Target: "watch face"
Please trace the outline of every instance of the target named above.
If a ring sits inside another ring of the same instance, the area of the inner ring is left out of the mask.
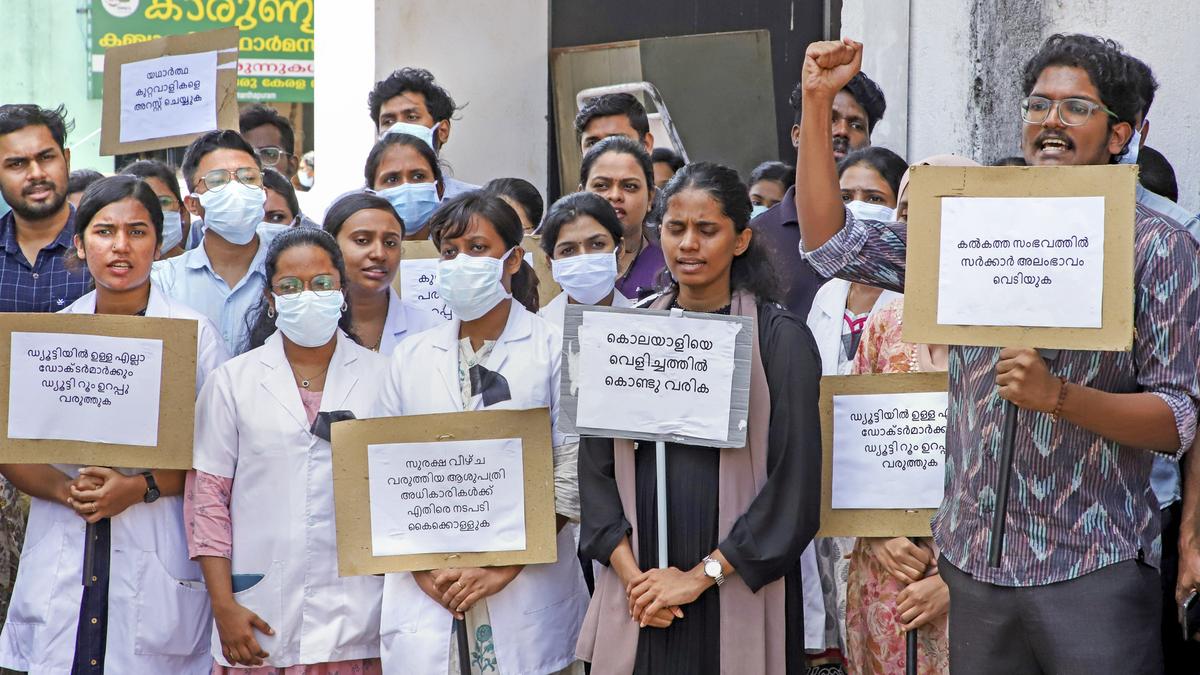
[[[704,571],[707,576],[714,578],[721,576],[722,568],[719,561],[712,560],[705,562]]]

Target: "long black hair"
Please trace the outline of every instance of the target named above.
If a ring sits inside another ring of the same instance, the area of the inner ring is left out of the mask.
[[[364,210],[377,210],[387,214],[399,225],[402,234],[404,230],[404,224],[402,219],[396,212],[389,202],[376,194],[368,192],[352,192],[340,196],[326,211],[322,226],[324,230],[336,238],[345,222],[353,215]]]
[[[870,146],[850,153],[837,164],[837,171],[839,179],[848,168],[861,165],[869,167],[881,176],[890,187],[894,196],[899,197],[899,186],[904,174],[908,169],[908,164],[904,159],[894,152],[881,146]]]
[[[524,233],[519,217],[513,208],[497,195],[481,191],[469,191],[442,203],[429,219],[430,237],[436,247],[440,248],[442,241],[462,236],[467,230],[472,219],[478,217],[491,223],[508,249],[522,244]],[[511,292],[514,298],[530,311],[536,313],[540,307],[537,276],[528,263],[522,260],[520,267],[511,279]]]
[[[75,234],[83,238],[87,228],[100,210],[109,205],[127,198],[134,198],[147,210],[154,227],[157,242],[161,245],[162,240],[163,218],[162,210],[157,196],[149,185],[137,177],[126,175],[119,175],[98,179],[85,189],[75,214]]]
[[[528,181],[521,178],[511,177],[494,178],[481,188],[485,191],[506,197],[521,205],[533,227],[537,229],[542,220],[545,207],[544,200],[535,186]]]
[[[656,200],[653,214],[654,222],[662,222],[671,198],[686,189],[697,189],[705,192],[721,205],[723,214],[732,220],[736,235],[748,229],[751,207],[748,189],[734,169],[710,162],[694,162],[688,164],[676,174],[661,191]],[[731,291],[743,290],[755,295],[759,302],[779,302],[781,292],[772,260],[764,244],[756,237],[752,237],[746,250],[733,258],[731,266]],[[671,280],[669,288],[677,289],[677,283]]]
[[[609,232],[619,249],[623,236],[623,228],[612,205],[600,195],[589,192],[577,192],[562,197],[552,205],[542,225],[540,245],[549,258],[553,259],[555,249],[561,228],[583,216],[590,216]]]
[[[339,284],[344,290],[347,274],[342,254],[333,236],[323,230],[312,228],[292,228],[280,234],[271,242],[265,261],[265,274],[267,281],[267,287],[257,306],[247,316],[248,335],[244,351],[261,347],[276,330],[274,314],[267,314],[270,307],[268,296],[271,291],[270,284],[276,272],[279,257],[290,248],[302,246],[313,246],[324,250],[329,256],[339,276]],[[360,342],[352,328],[352,311],[350,295],[343,292],[346,308],[337,324],[353,341]]]

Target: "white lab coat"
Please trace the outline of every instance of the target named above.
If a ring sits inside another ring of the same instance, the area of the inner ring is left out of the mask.
[[[416,334],[433,327],[444,324],[444,320],[402,299],[394,288],[389,288],[389,301],[387,313],[378,351],[381,355],[390,356],[401,341]]]
[[[816,294],[806,322],[818,346],[821,359],[823,376],[838,375],[845,307],[852,283],[842,279],[834,278],[825,283]],[[814,545],[810,542],[802,554],[801,561],[802,594],[804,607],[805,645],[807,649],[827,649],[838,645],[826,645],[824,637],[825,613],[820,577],[816,560]],[[892,291],[883,290],[869,313],[874,313],[901,295]]]
[[[576,554],[573,529],[565,528],[557,534],[558,559],[555,563],[527,566],[504,590],[486,599],[501,675],[534,675],[555,672],[575,662],[575,645],[589,599]],[[388,675],[444,675],[448,670],[453,631],[452,614],[421,591],[410,573],[394,573],[385,576],[381,630],[383,668]],[[460,320],[455,319],[403,342],[392,356],[389,376],[380,398],[378,414],[387,416],[460,412],[463,406],[458,374]],[[527,409],[546,406],[550,407],[556,447],[564,441],[556,429],[561,341],[558,331],[513,300],[506,328],[494,346],[486,366],[506,378],[513,398],[489,409]]]
[[[234,595],[236,602],[256,613],[274,629],[274,635],[255,634],[260,646],[270,654],[266,664],[278,667],[377,657],[379,653],[379,608],[382,579],[371,577],[338,577],[330,443],[313,435],[284,350],[282,335],[277,331],[260,347],[236,357],[214,373],[197,401],[195,469],[233,479],[230,509],[233,527],[232,574],[264,574],[257,584]],[[349,410],[360,418],[368,416],[388,366],[385,358],[354,343],[339,330],[336,347],[327,372],[320,411]],[[212,630],[212,656],[226,666],[217,630]]]
[[[137,503],[111,519],[110,572],[105,669],[107,673],[139,673],[208,674],[211,664],[207,648],[211,618],[209,602],[198,565],[189,560],[183,521],[182,496],[163,496],[151,504]],[[71,672],[82,593],[81,578],[86,523],[68,507],[34,497],[14,590],[0,644],[0,666],[36,675],[66,675]],[[196,380],[198,389],[227,356],[220,334],[202,314],[169,298],[153,284],[145,316],[195,320],[198,324]],[[94,290],[61,311],[76,314],[95,314],[96,299]],[[79,465],[54,465],[69,476],[76,476]],[[119,469],[130,476],[144,469]]]

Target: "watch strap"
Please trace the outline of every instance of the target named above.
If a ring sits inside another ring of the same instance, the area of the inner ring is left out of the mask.
[[[710,556],[706,556],[702,561],[703,568],[705,575],[714,580],[716,586],[720,586],[724,583],[725,579],[723,572],[723,567],[718,560],[715,559]],[[710,562],[716,565],[718,570],[715,575],[709,573],[708,569]]]
[[[139,475],[142,475],[146,481],[147,485],[147,489],[143,499],[143,503],[152,503],[158,499],[160,495],[160,491],[151,471],[144,471]]]

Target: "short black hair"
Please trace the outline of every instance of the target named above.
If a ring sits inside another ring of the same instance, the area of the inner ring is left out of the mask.
[[[398,223],[402,234],[404,230],[404,224],[402,219],[388,201],[375,194],[363,191],[347,193],[338,198],[327,210],[323,221],[322,228],[336,238],[344,224],[352,215],[364,210],[376,210],[387,214]]]
[[[784,186],[785,190],[793,186],[795,181],[795,168],[780,161],[768,161],[760,164],[751,172],[747,186],[751,187],[760,181],[767,180],[779,182]]]
[[[1143,146],[1139,152],[1137,162],[1139,169],[1139,182],[1148,190],[1174,202],[1178,202],[1178,186],[1174,169],[1168,160],[1158,151],[1148,146]]]
[[[666,163],[671,169],[673,173],[681,169],[685,164],[684,160],[676,153],[672,150],[668,148],[655,148],[651,153],[651,159],[652,163]]]
[[[855,75],[851,79],[841,90],[849,93],[867,114],[868,134],[872,132],[878,122],[883,119],[886,108],[886,98],[880,86],[861,71]],[[789,97],[789,102],[794,111],[794,124],[800,124],[801,118],[803,91],[801,82],[797,84]]]
[[[389,133],[375,143],[368,155],[364,168],[365,188],[374,189],[374,181],[385,152],[392,146],[406,146],[414,149],[425,158],[430,165],[437,185],[443,185],[443,174],[437,156],[429,145],[419,138],[406,133]]]
[[[66,120],[66,110],[63,104],[53,109],[43,108],[34,104],[6,104],[0,106],[0,136],[9,134],[30,126],[46,126],[61,150],[65,149],[65,140],[68,133],[73,130],[74,122]]]
[[[109,205],[130,197],[137,199],[148,212],[155,230],[157,243],[162,244],[163,213],[157,196],[147,183],[136,177],[128,175],[116,175],[95,181],[85,189],[75,214],[75,234],[83,238],[88,227],[99,211]]]
[[[427,108],[436,123],[449,119],[458,108],[449,93],[435,81],[433,74],[428,69],[405,67],[394,71],[386,78],[376,83],[368,97],[368,104],[372,120],[378,128],[381,108],[387,101],[407,91],[423,94]]]
[[[599,96],[588,101],[575,117],[574,124],[577,134],[582,134],[590,122],[597,118],[619,115],[623,115],[627,117],[633,129],[637,132],[640,139],[644,139],[649,132],[649,123],[645,108],[639,100],[631,94],[625,93],[618,93]]]
[[[590,216],[598,222],[611,234],[615,243],[620,246],[623,236],[623,227],[613,207],[606,199],[595,193],[585,191],[569,194],[559,199],[551,207],[540,230],[541,237],[540,246],[549,258],[553,259],[553,254],[561,228],[582,216]]]
[[[158,160],[139,160],[128,165],[120,171],[121,174],[135,176],[143,179],[148,178],[156,178],[165,184],[182,208],[183,199],[175,172],[170,166]]]
[[[907,162],[895,152],[880,146],[870,146],[852,152],[840,161],[837,166],[837,171],[839,178],[848,168],[859,165],[864,165],[868,166],[879,174],[891,188],[893,195],[899,198],[899,186],[904,174],[909,168]]]
[[[1031,93],[1039,77],[1045,69],[1056,66],[1080,68],[1086,72],[1099,93],[1101,102],[1116,115],[1118,121],[1133,125],[1142,111],[1143,101],[1140,91],[1141,78],[1130,57],[1125,54],[1118,43],[1110,39],[1078,34],[1056,34],[1048,37],[1039,50],[1025,65],[1022,75],[1022,90],[1026,96]],[[1110,128],[1116,122],[1106,115]]]
[[[88,169],[79,169],[70,172],[68,179],[67,193],[72,194],[82,192],[89,186],[96,181],[105,177],[100,172]]]
[[[1007,157],[1003,157],[993,162],[991,165],[996,167],[1015,166],[1019,167],[1029,165],[1023,156],[1009,156]]]
[[[1137,79],[1137,88],[1141,103],[1141,112],[1143,119],[1147,116],[1154,101],[1159,84],[1148,64],[1138,58],[1126,54],[1132,72]]]
[[[633,156],[644,172],[648,190],[653,193],[655,187],[652,162],[649,155],[641,144],[624,136],[613,136],[604,139],[591,147],[582,158],[580,172],[580,185],[586,184],[593,166],[597,159],[607,153],[627,154]]]
[[[295,151],[295,137],[294,130],[290,121],[274,109],[262,104],[255,104],[248,107],[241,112],[239,119],[239,126],[241,134],[246,134],[251,130],[266,125],[274,126],[279,132],[283,146],[283,150],[294,157]]]
[[[193,192],[195,188],[195,174],[204,156],[220,149],[230,149],[244,152],[252,157],[257,167],[261,170],[262,166],[261,160],[252,146],[237,131],[229,130],[215,130],[206,133],[197,138],[187,147],[182,162],[181,169],[189,192]]]
[[[528,218],[536,229],[542,220],[544,210],[544,201],[540,193],[534,185],[526,180],[514,177],[504,177],[491,180],[482,187],[484,191],[506,197],[518,203],[524,210]]]
[[[264,187],[278,193],[283,196],[294,216],[302,215],[294,187],[288,179],[280,172],[272,168],[265,168],[262,173]]]

